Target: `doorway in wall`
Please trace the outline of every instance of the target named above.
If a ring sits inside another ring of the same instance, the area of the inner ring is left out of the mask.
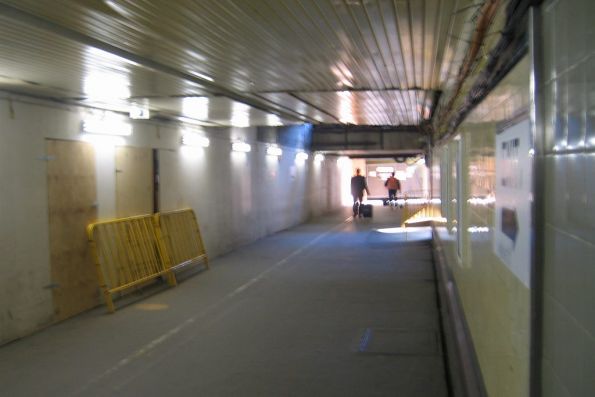
[[[116,213],[118,218],[153,213],[154,207],[154,183],[153,166],[154,168],[153,152],[152,148],[116,147]]]
[[[97,219],[95,157],[93,145],[81,142],[54,140],[46,139],[48,196],[50,259],[55,320],[60,321],[89,309],[99,304],[99,296],[96,272],[89,250],[86,232],[86,226]]]

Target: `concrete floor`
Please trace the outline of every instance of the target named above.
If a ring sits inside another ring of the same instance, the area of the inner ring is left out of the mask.
[[[10,396],[120,395],[125,396],[397,396],[448,396],[428,231],[412,231],[408,233],[382,233],[377,230],[398,227],[400,211],[376,206],[374,219],[347,219],[349,213],[335,214],[266,238],[213,261],[211,270],[188,277],[176,288],[166,289],[120,308],[114,315],[108,315],[102,307],[0,348],[0,394]]]

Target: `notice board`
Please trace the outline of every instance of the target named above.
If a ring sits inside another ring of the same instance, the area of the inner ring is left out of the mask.
[[[496,254],[504,263],[526,286],[530,288],[531,236],[531,211],[533,199],[532,190],[532,164],[531,128],[529,119],[525,119],[502,130],[496,137],[496,171],[494,239],[494,250]]]

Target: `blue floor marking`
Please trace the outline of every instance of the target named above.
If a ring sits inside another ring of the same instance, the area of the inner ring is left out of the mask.
[[[371,340],[372,332],[371,328],[367,328],[361,338],[358,351],[360,352],[364,352],[367,350],[368,344]]]

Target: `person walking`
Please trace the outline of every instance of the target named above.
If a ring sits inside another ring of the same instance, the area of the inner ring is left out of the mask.
[[[389,200],[389,205],[392,206],[396,206],[397,194],[398,191],[401,191],[401,187],[400,182],[399,180],[395,178],[395,174],[393,171],[391,175],[385,182],[385,188],[386,186],[388,190]]]
[[[362,204],[364,192],[364,189],[369,196],[369,191],[367,185],[365,177],[361,175],[361,171],[358,167],[356,170],[356,175],[351,178],[351,191],[353,198],[354,203],[353,206],[353,216],[355,217],[359,215],[361,218],[362,214],[359,208]]]

